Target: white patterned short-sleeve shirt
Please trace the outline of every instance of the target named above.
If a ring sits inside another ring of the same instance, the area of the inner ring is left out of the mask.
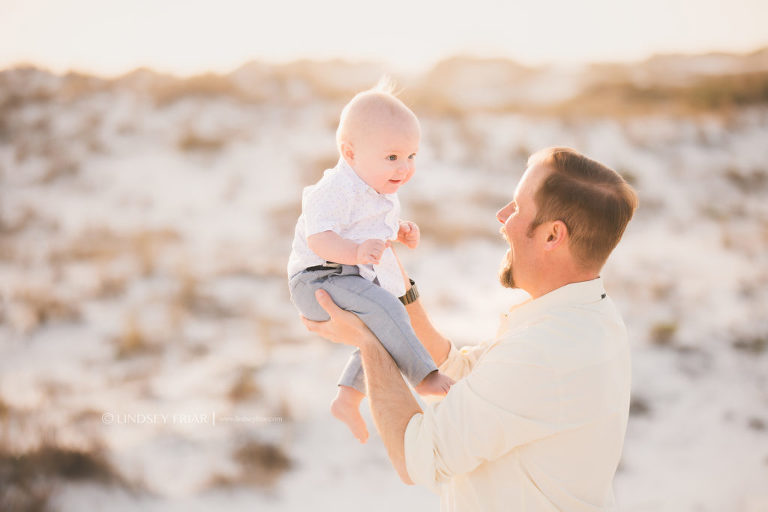
[[[325,264],[325,260],[313,252],[308,246],[307,237],[325,231],[333,231],[343,238],[360,244],[369,239],[396,240],[399,228],[400,204],[396,194],[380,194],[361,179],[342,157],[341,157],[335,168],[326,170],[322,178],[315,184],[304,188],[302,196],[302,212],[297,222],[287,270],[289,278],[309,267]],[[371,281],[377,278],[382,287],[397,296],[405,294],[403,278],[392,249],[387,247],[378,265],[359,265],[361,276]]]

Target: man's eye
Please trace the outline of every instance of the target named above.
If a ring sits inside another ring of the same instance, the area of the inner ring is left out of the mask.
[[[392,154],[387,157],[389,161],[396,161],[397,159],[397,155]]]

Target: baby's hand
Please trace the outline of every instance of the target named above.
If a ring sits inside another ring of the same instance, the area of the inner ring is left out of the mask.
[[[408,248],[413,249],[417,246],[420,240],[420,232],[418,227],[414,222],[408,221],[400,221],[398,236],[397,240],[407,246]]]
[[[374,239],[369,239],[358,245],[357,252],[357,264],[379,264],[384,251],[389,245],[389,243],[382,240]]]

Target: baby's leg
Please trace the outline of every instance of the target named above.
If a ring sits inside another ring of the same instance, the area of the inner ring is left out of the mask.
[[[333,272],[332,270],[324,271],[302,272],[292,277],[289,281],[289,290],[291,300],[302,316],[314,321],[324,321],[329,320],[328,314],[322,308],[317,301],[314,295],[315,291],[320,288],[327,276]]]
[[[345,367],[337,383],[338,385],[351,387],[363,394],[367,393],[364,373],[362,365],[362,361],[359,348],[354,350],[349,358]]]
[[[389,292],[357,275],[331,275],[323,286],[339,306],[354,313],[370,328],[393,358],[400,369],[420,394],[445,395],[453,383],[451,379],[439,372],[431,357],[414,333],[407,313],[401,302]]]
[[[334,416],[346,424],[356,438],[363,444],[367,441],[369,434],[364,420],[361,415],[359,408],[361,402],[365,395],[351,387],[339,385],[337,394],[331,405],[331,411]]]
[[[355,356],[351,357],[337,387],[338,391],[330,406],[333,416],[345,423],[353,434],[361,443],[365,443],[369,436],[366,424],[361,415],[359,409],[360,404],[365,395],[365,383],[359,353],[358,349]],[[319,306],[314,296],[314,291],[320,287],[327,275],[338,271],[318,271],[310,273],[303,273],[296,276],[289,283],[292,301],[303,316],[316,321],[329,320],[328,314]]]

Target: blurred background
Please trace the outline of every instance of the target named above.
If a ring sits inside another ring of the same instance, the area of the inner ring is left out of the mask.
[[[385,5],[339,0],[312,3],[240,1],[0,1],[0,511],[143,510],[438,510],[437,496],[400,483],[376,434],[362,446],[330,415],[328,406],[349,351],[306,333],[288,299],[285,270],[303,187],[316,181],[337,159],[334,136],[340,110],[351,97],[389,73],[423,124],[416,176],[400,193],[404,216],[422,227],[419,248],[399,251],[439,329],[459,346],[492,338],[500,315],[525,295],[499,287],[496,274],[505,250],[493,213],[510,199],[530,153],[550,145],[569,145],[618,170],[639,192],[641,207],[603,273],[608,292],[622,311],[630,333],[633,375],[631,417],[615,488],[620,511],[768,511],[768,31],[768,3],[755,1],[507,2],[479,0],[457,9],[443,2],[393,0]]]

